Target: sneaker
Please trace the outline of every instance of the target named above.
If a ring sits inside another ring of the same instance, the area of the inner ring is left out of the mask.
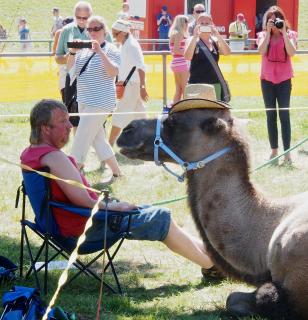
[[[201,268],[202,278],[204,281],[215,280],[221,280],[225,278],[225,276],[215,267],[217,266],[212,266],[212,267],[208,269],[204,268]]]

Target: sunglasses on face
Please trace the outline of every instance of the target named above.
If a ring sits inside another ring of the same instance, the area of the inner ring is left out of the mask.
[[[206,12],[203,10],[196,10],[195,13],[200,14]]]
[[[97,32],[105,28],[103,27],[105,26],[98,26],[96,27],[90,28],[92,27],[90,27],[86,29],[88,32]]]
[[[88,19],[88,17],[86,17],[76,16],[76,19],[79,20],[87,21]]]

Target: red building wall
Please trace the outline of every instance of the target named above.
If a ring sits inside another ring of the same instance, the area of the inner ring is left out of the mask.
[[[235,21],[237,13],[243,13],[247,21],[249,29],[251,30],[249,37],[253,38],[255,35],[255,27],[256,7],[257,0],[211,0],[211,12],[215,25],[219,27],[220,32],[228,37],[228,29],[230,22]],[[156,17],[161,11],[161,7],[165,4],[168,8],[168,12],[173,17],[179,14],[183,14],[185,9],[185,0],[143,0],[147,2],[146,15],[146,19],[140,19],[140,21],[144,21],[144,31],[140,31],[140,38],[154,39],[158,38],[158,27],[156,21]],[[298,14],[299,0],[277,0],[277,5],[281,7],[284,10],[291,25],[292,29],[297,30],[298,28]]]

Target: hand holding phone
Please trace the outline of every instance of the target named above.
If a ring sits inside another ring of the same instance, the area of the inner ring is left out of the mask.
[[[211,26],[207,26],[201,25],[199,29],[201,33],[211,33],[212,31],[212,30]]]

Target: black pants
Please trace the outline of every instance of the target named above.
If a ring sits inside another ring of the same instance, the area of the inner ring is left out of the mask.
[[[291,134],[291,130],[290,117],[289,110],[281,110],[281,108],[289,108],[290,104],[291,88],[292,88],[291,79],[289,79],[278,84],[275,84],[269,81],[261,80],[261,85],[264,102],[266,109],[276,109],[274,110],[267,110],[266,114],[267,116],[267,126],[269,138],[270,145],[272,149],[278,148],[278,136],[277,119],[276,100],[278,103],[279,117],[281,125],[282,138],[284,150],[290,149]]]

